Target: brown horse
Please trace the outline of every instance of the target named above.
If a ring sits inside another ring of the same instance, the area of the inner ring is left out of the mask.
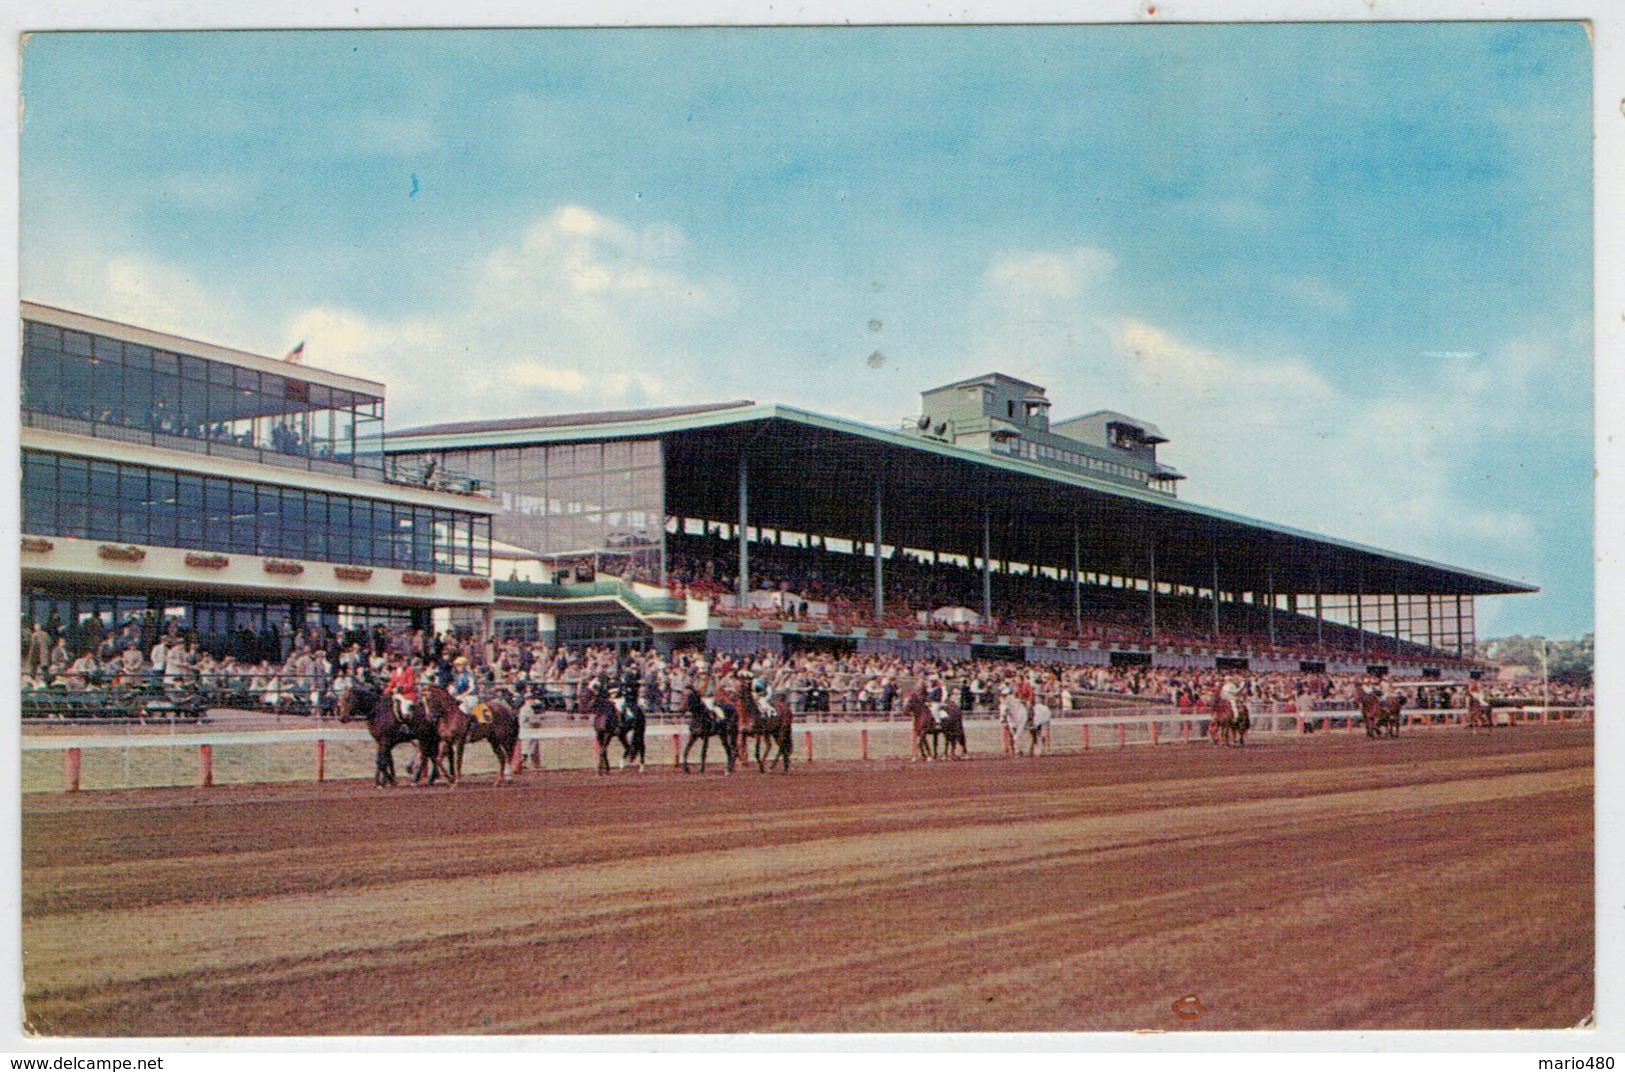
[[[739,729],[738,751],[742,754],[746,738],[755,738],[755,756],[761,773],[782,762],[784,772],[788,774],[793,743],[793,714],[787,702],[781,699],[770,700],[767,711],[763,710],[749,683],[742,683],[738,689]],[[768,759],[764,763],[764,751]]]
[[[963,712],[954,704],[945,700],[941,703],[945,716],[939,722],[920,689],[915,689],[904,699],[901,711],[911,722],[915,756],[919,759],[933,760],[937,758],[939,737],[943,743],[943,755],[948,758],[968,758],[968,747],[965,736]]]
[[[1361,710],[1366,736],[1370,738],[1386,737],[1397,738],[1399,734],[1400,712],[1406,701],[1402,693],[1385,700],[1377,694],[1356,686],[1355,699]]]
[[[735,706],[720,694],[711,701],[723,713],[717,714],[709,707],[697,688],[690,686],[685,695],[683,709],[688,718],[688,739],[682,754],[682,768],[685,773],[690,772],[689,755],[693,745],[697,740],[701,745],[700,773],[704,773],[710,737],[718,737],[726,754],[728,774],[733,772],[736,760],[736,742],[738,735],[738,715]]]
[[[367,722],[370,733],[377,745],[375,768],[375,785],[385,787],[397,784],[392,751],[401,743],[415,742],[418,747],[418,772],[415,780],[421,780],[424,769],[430,769],[431,785],[438,770],[438,763],[431,766],[427,759],[436,755],[440,746],[436,722],[421,702],[416,706],[412,718],[403,721],[396,716],[391,704],[384,702],[379,693],[364,686],[358,685],[339,694],[337,712],[341,722],[359,718]]]
[[[640,770],[644,769],[644,721],[641,712],[632,705],[624,703],[608,689],[591,689],[584,712],[591,716],[597,745],[599,774],[609,774],[608,745],[613,741],[619,741],[623,747],[622,769],[636,761]]]
[[[480,721],[463,712],[462,708],[453,700],[454,714],[448,713],[440,718],[438,735],[442,758],[450,783],[455,784],[462,777],[464,751],[468,742],[488,741],[498,762],[496,777],[497,784],[505,783],[510,773],[518,773],[513,768],[518,754],[519,718],[510,705],[498,700],[485,701],[489,712],[489,721]]]
[[[1218,694],[1212,701],[1212,716],[1208,734],[1215,744],[1244,747],[1246,734],[1250,728],[1250,712],[1246,704],[1239,696],[1228,698]]]

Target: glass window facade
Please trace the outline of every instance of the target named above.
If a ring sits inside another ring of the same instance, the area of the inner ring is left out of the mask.
[[[201,649],[250,661],[282,661],[290,652],[294,632],[317,624],[336,636],[381,625],[390,630],[429,627],[427,611],[358,605],[243,599],[200,599],[188,593],[157,593],[147,596],[85,592],[77,587],[69,589],[42,587],[24,589],[22,603],[24,636],[35,621],[62,638],[73,656],[95,648],[104,636],[133,630],[145,654],[161,635],[172,627],[184,635],[195,635]]]
[[[657,438],[589,443],[460,449],[394,456],[400,465],[424,466],[432,462],[441,469],[464,475],[491,489],[503,508],[493,519],[492,535],[497,539],[550,557],[580,553],[597,555],[601,568],[620,576],[657,577],[664,533],[664,483],[661,444]]]
[[[383,398],[335,388],[289,375],[262,372],[27,320],[24,332],[21,380],[22,424],[277,465],[356,476],[381,477],[379,456],[357,454],[357,442],[379,437],[383,426]]]
[[[22,492],[23,531],[27,533],[412,570],[488,574],[491,524],[483,515],[72,456],[50,452],[24,450]]]

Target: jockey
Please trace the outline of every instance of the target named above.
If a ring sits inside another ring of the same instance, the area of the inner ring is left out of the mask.
[[[485,710],[480,701],[474,674],[470,671],[467,656],[459,656],[453,661],[454,675],[448,692],[464,712],[479,721],[487,721],[479,716]]]
[[[1030,708],[1034,702],[1035,694],[1032,682],[1027,676],[1018,677],[1014,692],[1015,696],[1024,704]]]
[[[397,720],[409,721],[418,699],[418,689],[417,676],[403,654],[397,654],[392,658],[393,666],[390,676],[383,692],[384,696],[393,698]]]
[[[936,722],[941,723],[947,720],[948,714],[945,707],[946,691],[940,676],[933,674],[929,680],[925,692],[925,698],[933,718]]]

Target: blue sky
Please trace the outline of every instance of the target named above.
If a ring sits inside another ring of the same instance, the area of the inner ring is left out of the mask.
[[[1190,26],[951,27],[33,35],[23,48],[20,249],[24,297],[274,355],[306,339],[306,362],[386,381],[394,428],[427,421],[750,397],[896,426],[927,387],[995,369],[1047,385],[1057,419],[1109,406],[1158,423],[1189,500],[1542,585],[1542,594],[1480,601],[1480,634],[1577,635],[1592,628],[1591,48],[1581,27],[1553,22]]]

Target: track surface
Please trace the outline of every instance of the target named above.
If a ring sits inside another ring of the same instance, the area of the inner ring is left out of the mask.
[[[668,1032],[1352,1029],[1571,1027],[1591,1010],[1593,986],[1593,772],[1590,728],[1523,727],[1486,738],[1454,733],[1385,740],[1311,738],[1233,750],[1184,745],[1024,760],[984,758],[961,763],[815,763],[785,776],[529,773],[516,785],[382,791],[355,784],[253,786],[27,797],[23,804],[23,960],[27,1027],[41,1035],[536,1034]]]

